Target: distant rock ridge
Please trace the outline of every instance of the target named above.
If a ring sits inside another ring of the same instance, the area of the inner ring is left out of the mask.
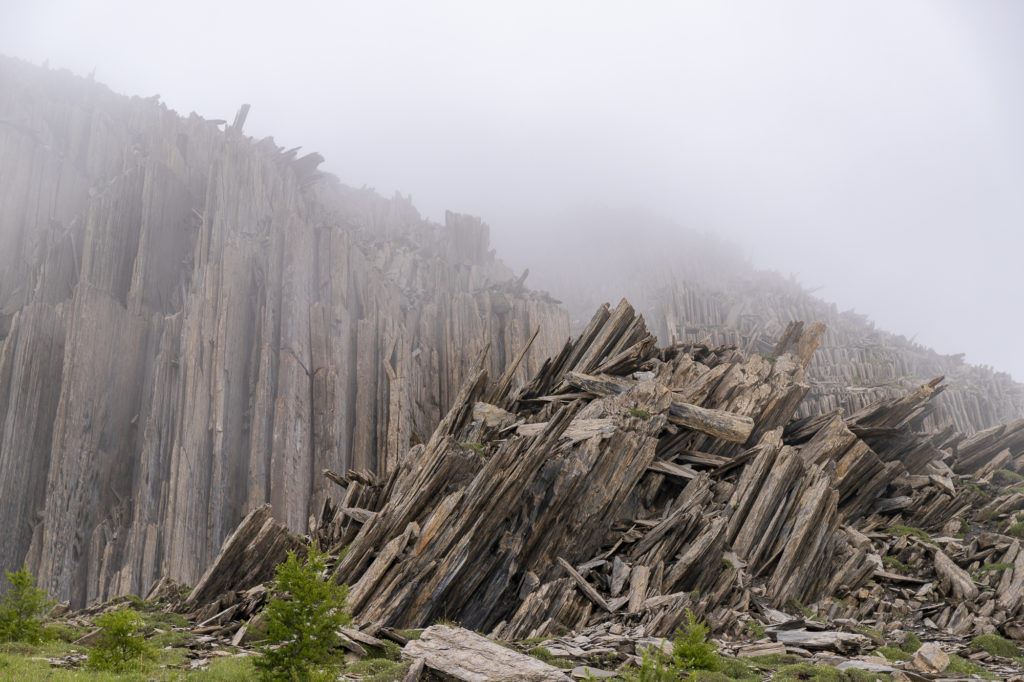
[[[757,270],[741,256],[740,247],[711,234],[685,228],[640,210],[603,210],[562,216],[543,253],[528,254],[532,286],[549,290],[567,305],[578,330],[601,302],[626,297],[643,316],[660,343],[682,342],[736,345],[742,352],[770,355],[776,339],[792,321],[822,321],[828,328],[807,375],[811,389],[799,411],[799,417],[819,414],[841,406],[850,415],[879,400],[895,398],[938,376],[946,376],[946,387],[924,427],[931,429],[951,427],[969,434],[1024,417],[1024,385],[1007,374],[964,362],[963,355],[943,355],[896,334],[879,329],[864,315],[840,311],[836,305],[816,297],[797,282],[773,272]],[[597,273],[587,287],[577,286],[586,273]],[[958,324],[955,311],[951,311],[948,324]]]
[[[554,300],[523,288],[488,246],[488,228],[475,218],[449,213],[443,226],[422,220],[408,200],[345,187],[315,169],[320,155],[282,151],[269,139],[256,141],[225,123],[178,115],[153,99],[126,98],[84,79],[0,58],[0,569],[27,564],[53,596],[78,606],[116,594],[145,592],[159,575],[195,583],[244,513],[266,503],[296,533],[338,488],[318,475],[321,469],[383,471],[396,454],[432,432],[485,344],[492,373],[498,376],[539,328],[539,334],[519,370],[524,377],[569,337],[568,315]]]

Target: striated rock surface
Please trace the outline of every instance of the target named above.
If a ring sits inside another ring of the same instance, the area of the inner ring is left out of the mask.
[[[28,564],[53,596],[76,605],[126,592],[144,593],[159,575],[194,584],[245,513],[269,501],[278,520],[296,532],[337,488],[318,474],[324,468],[384,473],[410,443],[427,437],[450,406],[476,355],[489,344],[488,367],[497,376],[540,329],[514,380],[530,375],[568,336],[568,316],[554,301],[526,290],[488,248],[488,228],[475,218],[448,213],[444,226],[422,220],[407,199],[348,188],[316,170],[321,157],[281,151],[270,139],[253,141],[238,126],[175,114],[154,99],[125,98],[84,79],[0,58],[0,569]]]

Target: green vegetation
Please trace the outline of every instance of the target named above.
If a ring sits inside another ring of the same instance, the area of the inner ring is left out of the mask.
[[[754,620],[746,621],[745,629],[748,630],[755,639],[763,639],[766,635],[766,631],[764,626],[760,623]]]
[[[957,673],[967,675],[977,675],[983,679],[996,680],[1001,679],[996,675],[986,670],[979,665],[973,662],[956,655],[950,655],[950,663],[945,672],[948,673]]]
[[[721,561],[721,565],[724,570],[730,570],[734,568],[734,564],[728,558],[723,558]]]
[[[128,608],[104,613],[96,617],[95,623],[100,629],[100,635],[95,645],[88,654],[88,664],[90,668],[116,672],[138,671],[143,669],[146,662],[155,658],[152,646],[146,641],[142,632],[145,623],[139,613],[132,609]]]
[[[43,638],[43,617],[53,604],[46,592],[36,587],[36,580],[27,566],[13,573],[7,570],[7,592],[0,601],[0,642],[27,642],[37,645]]]
[[[1022,656],[1020,649],[1011,641],[996,634],[985,634],[975,637],[971,642],[971,646],[980,648],[992,655],[1008,658],[1014,658]]]
[[[716,646],[708,640],[709,628],[705,623],[698,622],[692,611],[686,609],[686,622],[677,629],[673,643],[672,655],[665,654],[660,647],[650,647],[643,652],[641,666],[638,668],[623,670],[623,677],[632,682],[668,682],[696,675],[698,671],[714,672],[719,670],[722,659],[716,652]],[[711,678],[706,676],[702,678],[711,682]]]
[[[574,663],[567,659],[557,658],[546,648],[541,646],[537,646],[527,651],[529,655],[550,665],[565,669],[570,669],[575,667]]]
[[[901,648],[893,646],[884,646],[878,648],[875,652],[876,655],[880,655],[891,662],[911,659],[912,654],[905,651]]]
[[[1021,475],[1013,471],[1005,469],[1000,469],[993,472],[993,479],[1005,485],[1013,483],[1019,483],[1024,482],[1024,476]]]
[[[786,602],[785,607],[792,611],[803,615],[808,618],[812,618],[815,614],[813,610],[805,606],[798,600],[794,598],[792,598]]]
[[[478,442],[467,441],[465,442],[460,442],[459,445],[463,447],[469,448],[475,451],[481,458],[485,458],[484,448],[482,444]]]
[[[922,645],[920,638],[914,632],[906,632],[904,638],[904,642],[901,648],[907,653],[912,654],[916,652]]]
[[[992,564],[986,564],[970,572],[973,579],[976,580],[981,580],[986,572],[1002,572],[1003,570],[1015,568],[1013,563],[994,563]]]
[[[905,564],[895,557],[891,556],[884,556],[882,562],[884,567],[893,572],[904,574],[910,574],[910,568]]]
[[[27,568],[27,566],[16,572],[5,571],[9,588],[0,602],[0,641],[20,641],[32,643],[39,643],[43,638],[42,618],[53,604],[45,591],[36,587],[34,578]]]
[[[1013,536],[1020,538],[1024,538],[1024,522],[1017,522],[1012,525],[1007,529],[1006,533]]]
[[[419,629],[407,629],[403,630],[395,630],[398,634],[410,640],[417,640],[421,637],[423,630]],[[535,638],[536,642],[531,643],[543,642],[545,638]],[[532,642],[523,642],[527,644]]]
[[[961,538],[965,538],[970,531],[970,525],[968,521],[964,518],[960,518],[960,530],[956,537]]]
[[[844,682],[849,679],[843,672],[832,666],[820,665],[815,665],[808,663],[799,663],[779,667],[772,679],[778,682],[800,680],[814,680],[824,682]]]
[[[932,545],[939,546],[925,531],[917,528],[901,525],[895,525],[888,528],[889,533],[894,536],[912,536]]]
[[[397,682],[402,680],[411,664],[411,661],[402,662],[379,658],[369,658],[347,665],[345,669],[346,674],[360,675],[362,682]],[[337,679],[336,675],[328,679]]]
[[[277,566],[275,579],[271,585],[272,596],[263,612],[263,635],[267,638],[260,648],[261,656],[253,662],[263,680],[285,680],[309,677],[313,666],[334,661],[339,640],[336,630],[352,620],[345,607],[348,586],[335,584],[325,577],[327,570],[327,555],[314,546],[309,551],[305,561],[300,561],[294,552],[289,552],[285,562]]]
[[[650,412],[640,409],[630,409],[629,412],[630,415],[646,420],[649,420],[651,416]]]

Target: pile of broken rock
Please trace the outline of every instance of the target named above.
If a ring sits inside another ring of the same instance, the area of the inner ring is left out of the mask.
[[[625,300],[615,308],[602,307],[584,331],[522,386],[513,387],[516,364],[492,382],[480,363],[427,443],[413,445],[389,472],[323,472],[342,486],[309,523],[309,538],[332,553],[335,579],[350,585],[350,605],[359,636],[399,640],[407,657],[442,671],[439,651],[472,653],[492,640],[540,642],[555,657],[604,669],[637,664],[640,650],[672,636],[689,611],[708,623],[723,655],[746,657],[777,654],[912,679],[951,677],[949,654],[1007,679],[1021,673],[1020,664],[969,645],[980,634],[1024,640],[1024,514],[1024,477],[1024,419],[967,437],[950,429],[927,433],[920,428],[942,386],[938,378],[901,398],[877,403],[849,416],[837,411],[797,420],[793,417],[808,389],[804,376],[825,327],[792,323],[770,356],[745,356],[732,347],[677,345],[659,348],[640,317]],[[220,555],[179,608],[211,642],[245,647],[267,595],[265,583],[287,550],[301,547],[265,506],[249,514],[225,543]],[[870,653],[895,649],[909,631],[928,643],[902,661]],[[403,643],[399,628],[426,628],[419,640]],[[167,581],[154,587],[153,597],[173,587]],[[496,648],[480,657],[501,662]],[[439,621],[460,623],[463,629],[434,625]]]

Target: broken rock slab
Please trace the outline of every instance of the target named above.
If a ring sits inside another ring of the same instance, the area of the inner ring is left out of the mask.
[[[950,658],[935,642],[930,642],[921,646],[914,655],[911,662],[917,670],[923,672],[936,673],[940,673],[946,670],[950,663]]]
[[[466,682],[498,682],[520,680],[530,682],[568,682],[569,678],[561,669],[497,644],[469,630],[441,625],[435,625],[424,630],[418,640],[411,640],[402,650],[403,659],[422,659],[426,667],[449,678]]]

